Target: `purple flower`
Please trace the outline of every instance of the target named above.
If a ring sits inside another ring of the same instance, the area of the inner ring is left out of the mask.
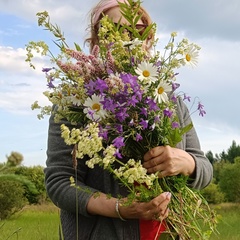
[[[114,42],[110,42],[112,43],[109,43],[108,47],[107,45],[108,49],[111,49],[114,44]]]
[[[148,125],[148,121],[146,120],[141,119],[139,123],[140,123],[140,124],[143,128],[144,129],[142,130],[147,129]]]
[[[122,156],[120,152],[119,153],[119,149],[117,149],[114,155],[116,157],[120,159],[122,159]]]
[[[140,114],[143,114],[146,118],[148,114],[147,112],[147,109],[145,108],[141,108]]]
[[[45,72],[46,73],[55,68],[53,67],[49,68],[42,68],[42,72]]]
[[[172,127],[173,129],[178,128],[179,128],[179,123],[177,122],[172,122]]]
[[[102,104],[104,109],[106,109],[106,110],[111,112],[115,112],[115,108],[118,106],[114,103],[112,98],[103,98],[105,99],[101,102]]]
[[[173,95],[171,98],[172,102],[176,103],[177,102],[177,98],[176,95]]]
[[[137,142],[142,140],[143,138],[138,132],[136,135],[136,140]]]
[[[174,91],[180,87],[180,84],[178,83],[173,82],[172,85],[172,87],[173,91]]]
[[[185,94],[184,95],[183,101],[184,100],[186,100],[190,102],[191,101],[191,97]]]
[[[198,102],[198,110],[199,110],[203,109],[204,105],[201,104],[201,102]]]
[[[127,108],[121,108],[116,114],[116,118],[121,122],[122,122],[128,117],[129,117],[128,113],[127,112]]]
[[[133,67],[135,64],[135,59],[132,55],[131,59],[131,63]]]
[[[149,110],[151,111],[155,111],[159,110],[159,108],[154,100],[150,98],[147,98],[145,101],[145,103],[149,106]]]
[[[95,84],[95,89],[99,91],[101,94],[106,90],[108,89],[108,87],[105,81],[101,79],[97,79],[96,83]]]
[[[54,83],[53,85],[54,78],[52,76],[48,76],[48,80],[47,87],[49,87],[51,90],[51,88],[55,88]]]
[[[124,146],[125,146],[124,142],[124,138],[120,136],[120,137],[115,138],[113,141],[113,146],[117,148],[118,149],[119,149]]]
[[[198,105],[199,115],[203,117],[206,113],[206,111],[202,108],[204,108],[204,104],[203,106],[199,101]]]
[[[129,121],[129,126],[134,126],[134,120],[132,118],[130,122]]]
[[[162,64],[162,62],[160,60],[158,61],[154,64],[156,67],[160,67]]]
[[[121,134],[123,131],[123,126],[119,124],[116,124],[115,127],[117,132]]]
[[[113,70],[109,69],[107,69],[108,76],[109,75],[110,75],[114,73]]]
[[[94,81],[90,80],[88,84],[85,84],[85,88],[87,89],[87,93],[90,95],[93,95],[95,92],[95,87],[96,83]]]
[[[136,96],[132,96],[128,101],[128,105],[136,106],[136,102],[137,103],[140,101],[138,100],[137,100]]]
[[[107,141],[108,139],[108,131],[103,129],[101,129],[100,133],[99,131],[99,136],[103,138],[103,139]]]
[[[154,123],[159,123],[160,121],[160,117],[159,116],[155,116],[154,121]]]
[[[183,101],[186,100],[188,100],[190,102],[191,97],[186,95],[184,92],[184,96]]]
[[[172,112],[169,108],[165,108],[167,109],[163,109],[165,110],[163,111],[164,115],[170,118],[171,118],[172,114],[173,116],[173,110]]]
[[[95,111],[89,108],[88,109],[88,114],[90,115],[91,119],[92,120],[96,122],[99,122],[100,121],[100,117],[97,119],[94,118]]]

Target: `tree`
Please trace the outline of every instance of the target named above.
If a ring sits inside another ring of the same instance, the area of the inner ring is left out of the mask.
[[[227,163],[224,161],[216,161],[215,163],[214,161],[213,168],[213,175],[215,180],[215,184],[218,184],[220,180],[221,176],[220,175],[222,170]]]
[[[206,156],[212,164],[215,162],[215,159],[213,155],[212,151],[209,151],[205,154]]]
[[[234,159],[237,157],[240,157],[240,146],[236,144],[236,140],[235,142],[233,139],[232,144],[228,150],[227,151],[227,161],[231,162],[229,163],[234,163]]]
[[[239,158],[235,158],[236,160],[236,162],[232,164],[231,163],[225,164],[220,172],[219,185],[219,186],[221,190],[224,194],[226,198],[227,201],[232,202],[240,202],[240,177],[239,179],[240,173],[240,167]]]
[[[7,165],[10,166],[18,166],[22,163],[23,159],[24,159],[22,154],[21,153],[12,151],[10,155],[11,156],[6,156],[7,158]]]
[[[29,191],[32,189],[27,189],[26,194],[26,196],[30,204],[34,204],[39,203],[46,200],[47,199],[45,186],[44,177],[43,167],[41,166],[28,167],[24,166],[20,166],[12,169],[12,173],[13,173],[19,176],[24,176],[33,183],[36,187],[38,191],[37,193],[34,191]]]

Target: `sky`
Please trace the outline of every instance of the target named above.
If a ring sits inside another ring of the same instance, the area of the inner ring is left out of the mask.
[[[211,150],[213,154],[218,154],[228,149],[231,145],[233,140],[240,145],[240,109],[239,105],[240,79],[239,73],[240,65],[240,0],[234,0],[170,0],[144,0],[143,5],[151,16],[153,21],[157,24],[157,33],[159,49],[165,46],[172,31],[176,31],[178,35],[176,41],[187,38],[201,47],[198,66],[194,68],[187,68],[179,69],[179,74],[177,80],[181,85],[181,90],[191,96],[193,101],[195,97],[204,105],[207,114],[202,118],[195,112],[191,116],[199,137],[202,149],[205,153]],[[4,162],[13,150],[21,153],[24,157],[23,165],[28,166],[45,165],[46,157],[48,122],[48,115],[42,121],[37,118],[38,111],[31,111],[31,104],[38,99],[40,104],[48,104],[47,100],[41,93],[47,89],[44,75],[40,70],[48,65],[40,56],[36,62],[36,70],[31,69],[25,61],[26,55],[26,45],[31,41],[44,41],[54,48],[52,35],[37,25],[36,12],[47,11],[51,18],[51,22],[60,26],[70,46],[76,41],[87,52],[86,48],[83,43],[87,33],[89,11],[96,4],[98,0],[60,0],[56,1],[50,0],[0,0],[0,117],[1,125],[0,144],[0,162]]]

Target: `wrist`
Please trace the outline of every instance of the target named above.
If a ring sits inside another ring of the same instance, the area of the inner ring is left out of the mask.
[[[119,199],[116,199],[115,210],[117,214],[117,215],[122,221],[126,221],[127,220],[123,218],[120,212],[119,207],[120,206]]]

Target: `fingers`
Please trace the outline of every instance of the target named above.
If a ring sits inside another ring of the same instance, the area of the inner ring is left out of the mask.
[[[169,175],[168,170],[171,169],[170,166],[172,161],[170,160],[163,160],[158,157],[159,158],[154,158],[147,162],[145,162],[143,163],[143,167],[146,168],[148,173],[154,173],[159,172],[159,178],[164,177],[168,175]]]
[[[163,146],[159,146],[152,149],[145,154],[143,158],[144,159],[143,166],[143,167],[147,169],[149,173],[155,173],[155,172],[163,170],[165,168],[162,168],[161,164],[164,163],[164,159],[165,160],[162,155],[163,155],[164,151],[164,147]]]
[[[168,209],[168,205],[170,201],[171,197],[171,193],[167,192],[165,192],[148,202],[135,202],[129,206],[125,206],[121,205],[120,204],[119,209],[123,218],[128,219],[138,219],[151,220],[155,219],[156,220],[160,220],[165,219],[168,215],[169,210]]]
[[[145,219],[148,220],[159,220],[161,221],[167,217],[168,215],[169,210],[168,209],[168,205],[170,201],[171,197],[171,193],[167,192],[161,194],[160,195],[149,202],[149,208],[147,216],[145,216]]]
[[[145,163],[146,162],[147,162],[152,159],[157,157],[163,153],[164,151],[165,146],[160,146],[153,148],[146,153],[143,158]]]
[[[144,156],[144,161],[143,166],[147,169],[148,173],[154,173],[159,172],[159,178],[167,176],[171,176],[179,174],[181,170],[182,166],[182,161],[179,155],[178,150],[169,146],[161,146],[154,148],[147,152]]]
[[[167,218],[169,213],[169,209],[167,208],[163,213],[159,213],[161,214],[159,215],[157,220],[162,221],[166,218]]]

